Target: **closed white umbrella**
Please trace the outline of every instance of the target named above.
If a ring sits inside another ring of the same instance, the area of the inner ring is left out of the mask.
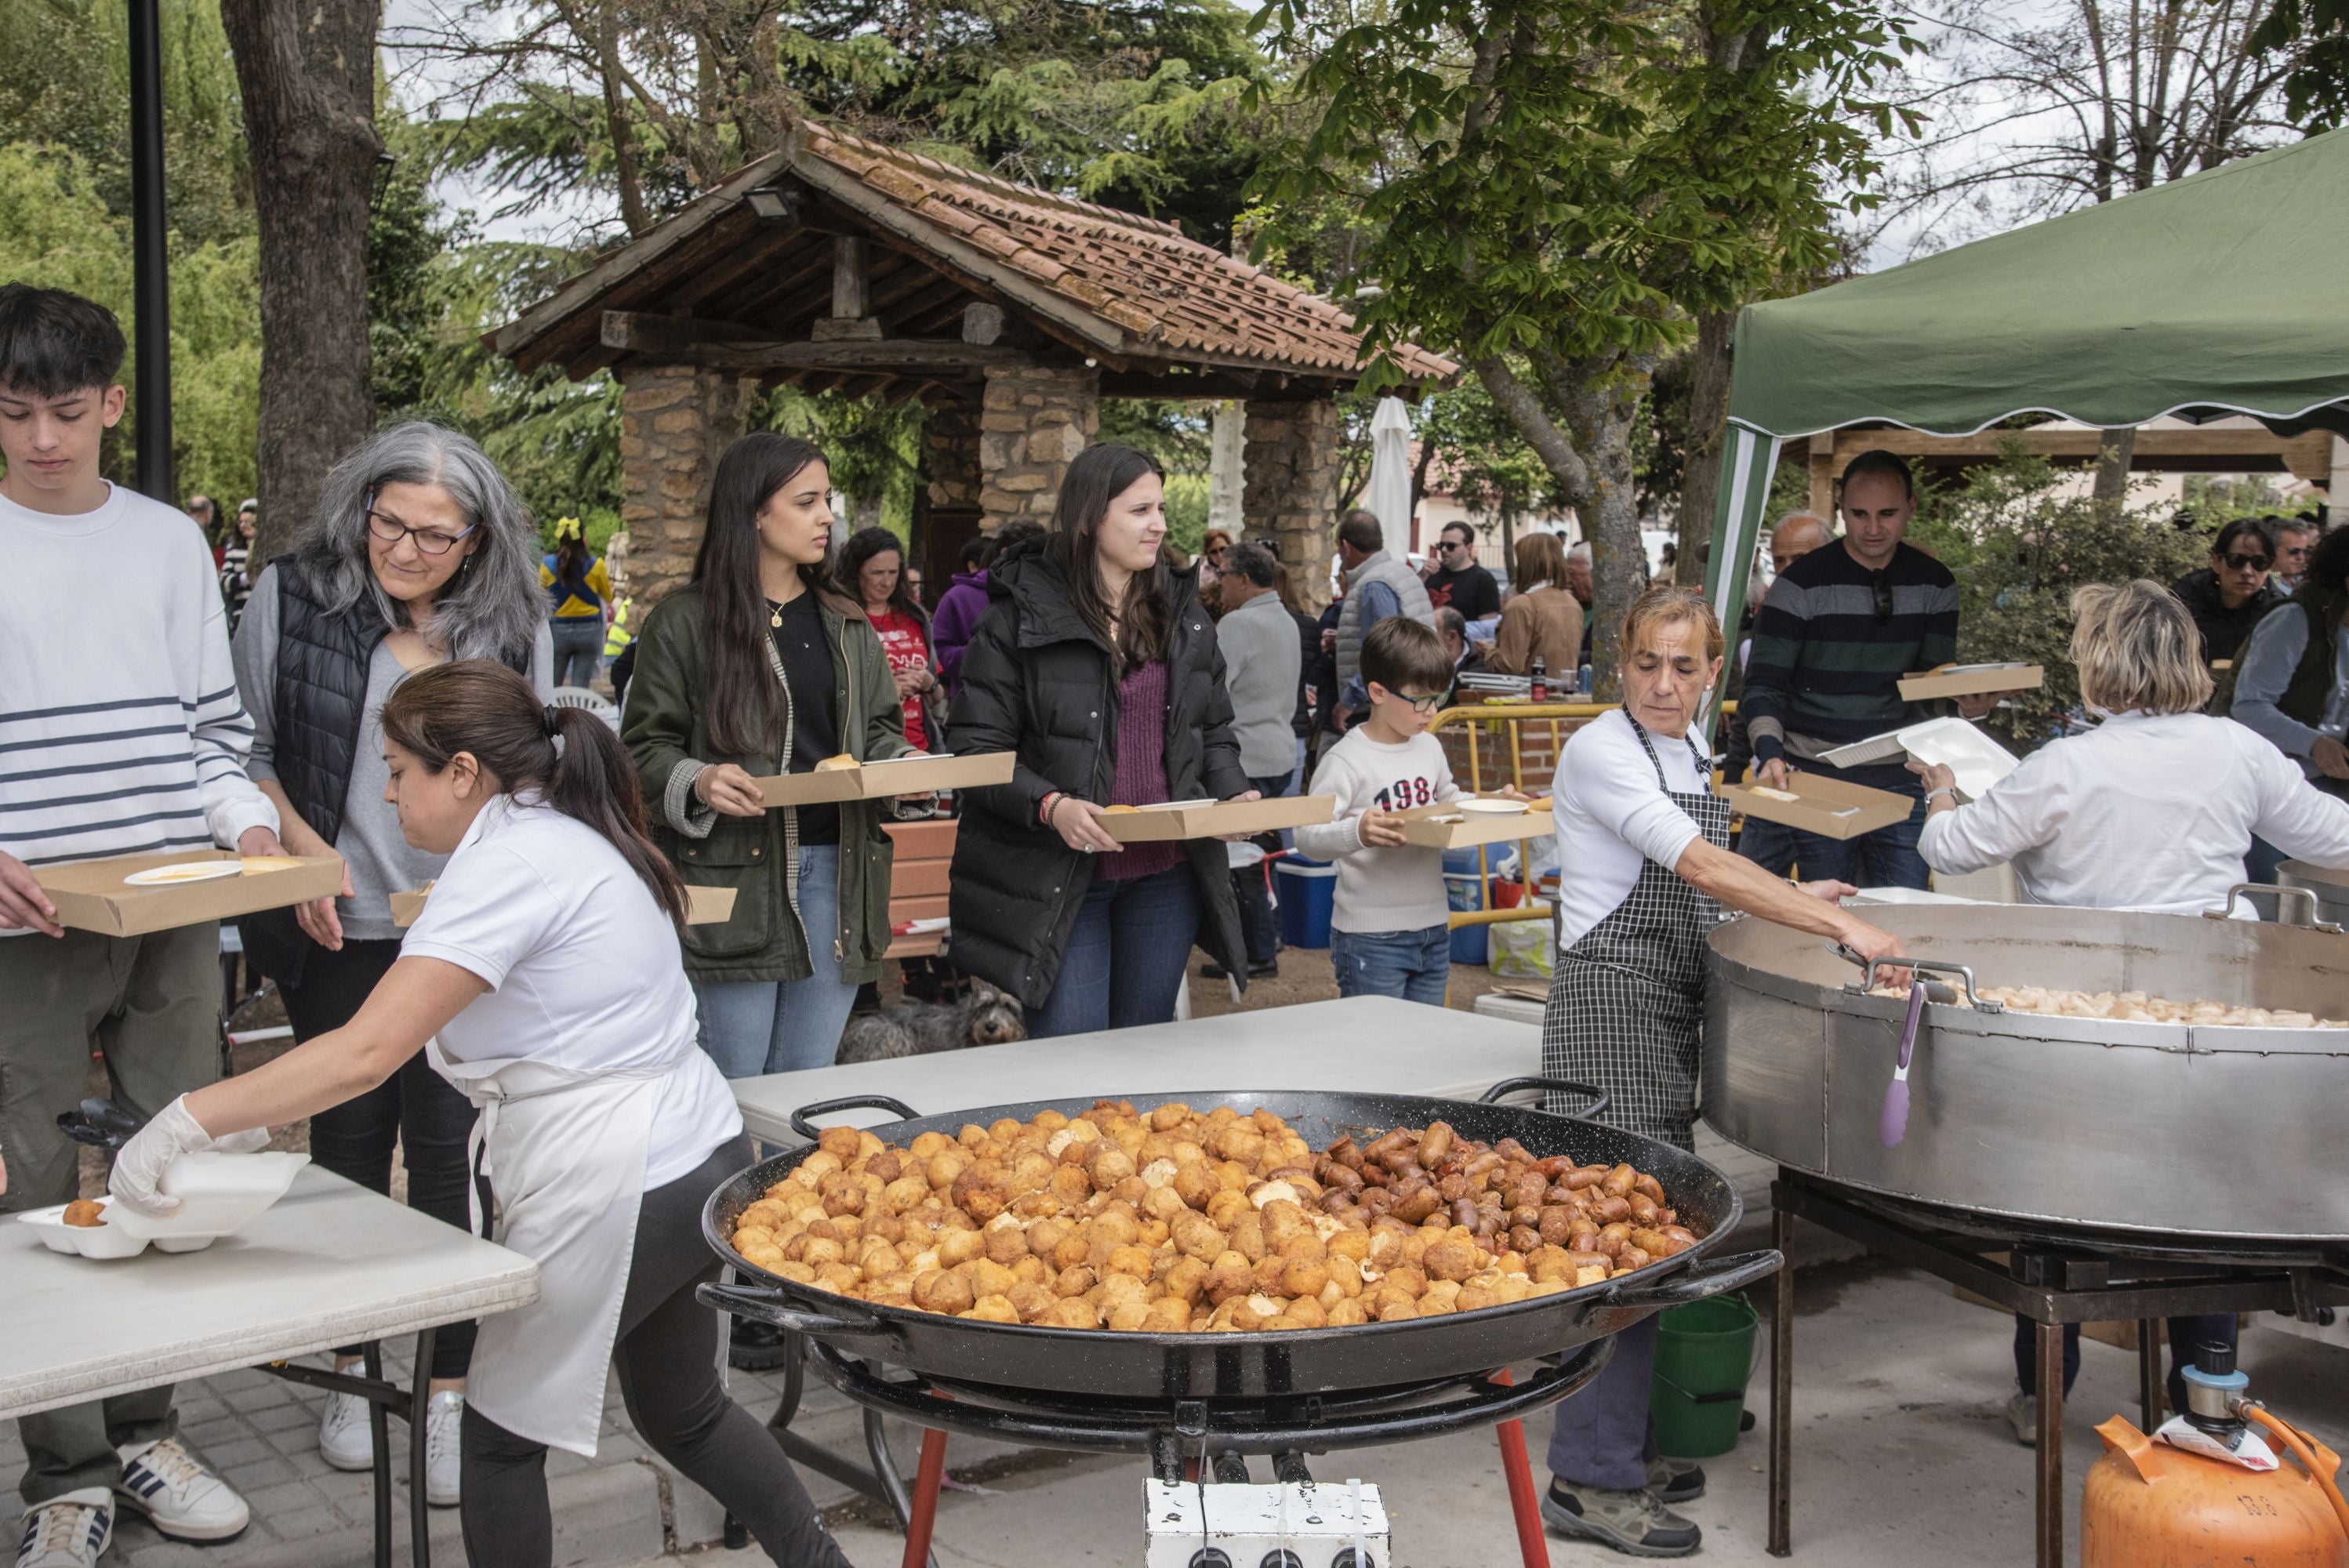
[[[1366,508],[1381,520],[1385,550],[1398,558],[1407,555],[1411,540],[1412,470],[1409,448],[1411,427],[1408,412],[1402,399],[1389,396],[1379,400],[1371,420],[1372,462],[1366,495]]]

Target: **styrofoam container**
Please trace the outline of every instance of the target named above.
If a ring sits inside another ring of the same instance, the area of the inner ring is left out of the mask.
[[[93,1227],[66,1225],[62,1217],[67,1205],[61,1204],[19,1213],[16,1221],[32,1227],[44,1246],[56,1253],[100,1260],[110,1260],[136,1256],[148,1247],[149,1237],[134,1233],[111,1216],[111,1199],[102,1197],[96,1201],[109,1210],[109,1223]]]
[[[1926,764],[1947,766],[1952,770],[1958,789],[1970,799],[1979,799],[2019,766],[2019,759],[1971,722],[1956,717],[1941,717],[1905,728],[1897,734],[1909,755]]]
[[[194,1252],[244,1225],[280,1199],[311,1157],[305,1153],[270,1151],[243,1153],[208,1150],[177,1155],[158,1185],[161,1194],[181,1200],[181,1209],[167,1218],[152,1218],[123,1207],[109,1225],[150,1241],[164,1252]]]

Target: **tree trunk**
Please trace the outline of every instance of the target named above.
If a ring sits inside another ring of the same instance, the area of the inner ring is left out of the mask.
[[[1645,585],[1644,553],[1633,475],[1632,426],[1649,386],[1656,358],[1651,355],[1596,365],[1577,365],[1568,408],[1574,441],[1589,472],[1590,483],[1576,502],[1593,551],[1594,601],[1589,613],[1598,618],[1593,645],[1593,697],[1601,702],[1619,700],[1619,624],[1624,613]]]
[[[1730,342],[1734,313],[1710,313],[1700,318],[1697,339],[1691,348],[1689,408],[1682,446],[1685,457],[1678,521],[1678,550],[1673,576],[1680,585],[1702,587],[1704,580],[1703,545],[1709,541],[1716,510],[1730,380]]]
[[[2099,444],[2092,498],[2092,510],[2105,519],[2116,518],[2126,506],[2137,430],[2134,427],[2106,428]]]
[[[222,18],[236,67],[254,188],[265,194],[256,205],[264,346],[258,414],[259,531],[253,552],[254,569],[285,544],[314,511],[325,472],[374,428],[367,299],[367,236],[380,142],[374,121],[374,69],[378,0],[221,0]]]

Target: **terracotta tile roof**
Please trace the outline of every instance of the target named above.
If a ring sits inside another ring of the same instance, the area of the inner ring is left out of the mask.
[[[1087,202],[874,143],[832,128],[802,125],[798,157],[819,159],[899,209],[996,260],[1176,360],[1191,353],[1249,360],[1272,367],[1351,377],[1360,372],[1359,333],[1348,314],[1235,257],[1185,237],[1171,223]],[[1415,378],[1447,379],[1459,372],[1453,361],[1406,344],[1395,356],[1405,374]]]

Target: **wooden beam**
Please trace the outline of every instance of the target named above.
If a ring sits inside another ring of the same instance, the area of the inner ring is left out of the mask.
[[[602,313],[600,341],[608,349],[648,355],[683,353],[707,345],[771,340],[771,331],[731,322],[608,309]]]
[[[1020,350],[928,339],[885,339],[877,340],[706,344],[690,351],[693,363],[751,373],[781,370],[807,370],[845,375],[915,372],[952,376],[979,375],[989,366],[1025,365],[1030,357]]]
[[[2132,467],[2138,471],[2230,472],[2285,470],[2315,483],[2330,480],[2332,451],[2330,432],[2320,431],[2285,438],[2263,429],[2200,427],[2183,428],[2140,428],[2137,434]],[[2027,454],[2056,464],[2094,463],[2101,439],[2098,429],[2044,428],[1986,432],[1962,437],[1940,437],[1905,428],[1837,431],[1827,463],[1835,473],[1861,451],[1877,448],[1937,466],[1995,461],[2010,442]]]
[[[1004,312],[1000,306],[980,302],[975,302],[966,307],[962,315],[961,340],[969,344],[982,346],[994,344],[1002,336],[1005,325]]]
[[[833,241],[832,316],[840,319],[862,319],[869,315],[870,285],[867,242],[863,235],[839,235]]]

